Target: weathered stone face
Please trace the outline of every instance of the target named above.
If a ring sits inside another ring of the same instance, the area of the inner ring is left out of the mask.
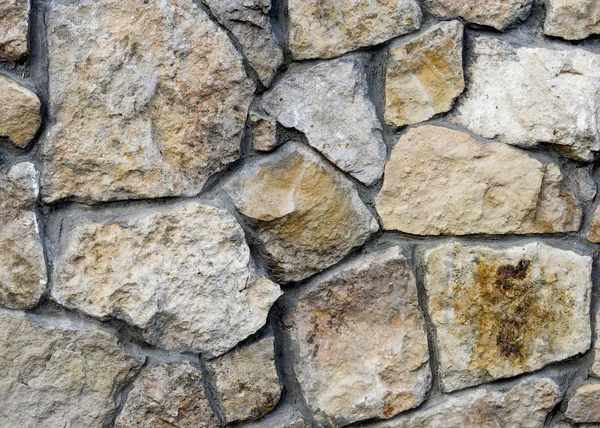
[[[448,243],[427,251],[425,255],[426,271],[424,284],[429,301],[430,316],[436,331],[442,389],[447,392],[538,369],[551,362],[559,361],[589,350],[591,336],[589,315],[591,286],[591,258],[540,243],[532,243],[519,247],[497,250],[481,246],[467,246],[457,243]]]
[[[352,249],[363,244],[371,234],[378,230],[377,221],[365,206],[352,183],[310,149],[300,143],[290,142],[267,156],[254,159],[226,184],[225,188],[236,208],[245,217],[267,255],[270,272],[273,277],[285,282],[302,280],[338,262]]]
[[[544,33],[547,35],[561,37],[568,40],[576,40],[583,39],[593,34],[600,34],[600,4],[594,0],[548,0],[546,3],[546,16],[544,24]]]
[[[594,212],[589,229],[587,233],[587,239],[591,242],[596,243],[600,243],[600,208],[597,207]]]
[[[218,428],[219,424],[206,396],[204,389],[201,370],[188,363],[179,362],[144,368],[133,384],[133,388],[129,393],[123,408],[115,423],[116,428],[196,427],[201,428]]]
[[[29,4],[29,0],[0,0],[0,56],[3,56],[12,61],[19,61],[24,59],[28,54],[27,43]]]
[[[249,113],[249,123],[252,130],[253,145],[253,149],[259,151],[270,151],[277,147],[277,130],[275,121],[265,116],[269,116],[256,113]]]
[[[294,59],[323,58],[332,58],[360,47],[376,45],[397,36],[411,32],[419,28],[422,16],[418,1],[414,0],[381,0],[376,2],[345,0],[289,0],[289,46]]]
[[[308,406],[316,413],[318,420],[339,426],[370,418],[389,418],[400,412],[417,406],[422,402],[431,382],[428,347],[423,318],[418,306],[415,279],[398,246],[366,255],[360,256],[332,272],[312,282],[286,317],[284,323],[289,329],[296,354],[294,358],[294,370]]]
[[[386,75],[385,95],[386,99],[385,114],[385,121],[390,125],[400,126],[422,122],[437,114],[450,110],[454,101],[464,91],[464,81],[462,59],[463,25],[458,21],[450,21],[435,25],[413,40],[391,48]]]
[[[98,330],[77,330],[30,319],[24,313],[0,311],[0,370],[2,374],[0,378],[0,425],[4,427],[36,427],[61,428],[66,426],[100,428],[107,426],[116,407],[115,396],[121,387],[137,372],[142,363],[124,353],[115,337],[106,332]]]
[[[578,160],[592,160],[594,151],[600,150],[599,133],[597,98],[600,91],[600,56],[580,49],[554,49],[521,47],[487,36],[477,36],[473,38],[472,55],[467,67],[468,84],[465,96],[460,98],[451,120],[486,138],[495,138],[506,143],[524,147],[533,147],[543,143],[551,144],[564,155]]]
[[[592,383],[590,384],[585,384],[577,389],[573,397],[569,400],[567,409],[565,415],[567,418],[577,423],[600,423],[600,383]]]
[[[207,178],[237,158],[247,112],[253,90],[253,82],[246,76],[241,58],[228,37],[192,0],[153,0],[141,3],[133,0],[113,0],[101,1],[83,0],[78,2],[51,2],[47,18],[48,33],[50,112],[56,122],[49,131],[44,142],[45,168],[43,178],[43,195],[47,203],[68,197],[88,202],[121,199],[148,198],[198,194]]]
[[[591,369],[591,374],[597,377],[600,377],[600,311],[598,311],[596,315],[595,324],[596,328],[595,335],[594,358],[595,357],[593,365]]]
[[[503,144],[488,144],[479,142],[466,133],[435,126],[425,126],[410,129],[393,149],[391,157],[386,166],[382,190],[374,201],[385,230],[397,230],[418,235],[451,235],[523,233],[545,233],[577,230],[581,222],[582,213],[576,198],[563,186],[561,172],[556,164],[544,164],[522,152]]]
[[[241,228],[232,215],[225,210],[208,205],[193,202],[178,206],[167,212],[143,212],[129,218],[106,222],[79,221],[63,239],[63,250],[56,263],[54,286],[51,294],[56,301],[68,307],[77,309],[96,317],[116,317],[142,329],[147,342],[169,349],[198,351],[210,356],[220,355],[263,326],[271,306],[281,293],[279,287],[264,277],[258,276],[250,259],[250,253]]]
[[[4,75],[0,75],[0,93],[2,96],[2,103],[0,103],[0,137],[7,138],[18,147],[22,148],[26,147],[36,134],[40,126],[41,121],[40,116],[40,101],[36,94],[21,85],[12,79]]]

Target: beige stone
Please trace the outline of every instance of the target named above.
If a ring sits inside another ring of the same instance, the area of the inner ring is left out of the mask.
[[[249,118],[249,123],[252,130],[253,145],[253,149],[257,151],[270,151],[277,147],[277,133],[276,122],[265,114],[254,113],[250,113]]]
[[[424,126],[410,129],[393,149],[385,170],[383,188],[374,200],[385,230],[397,230],[418,235],[443,235],[552,233],[578,230],[582,215],[579,203],[563,184],[560,170],[556,164],[544,164],[522,152],[504,144],[479,142],[466,133],[436,126]]]
[[[0,93],[2,97],[2,101],[0,104],[0,137],[7,138],[18,147],[22,148],[26,147],[36,134],[41,124],[40,112],[41,104],[37,95],[12,79],[6,76],[0,74]]]
[[[525,245],[499,250],[481,246],[468,246],[458,243],[444,244],[427,251],[425,255],[426,270],[424,283],[429,303],[429,311],[436,333],[442,390],[451,391],[536,370],[551,362],[560,361],[587,351],[591,342],[590,311],[592,258],[556,248],[535,241]]]
[[[289,329],[293,343],[295,373],[308,406],[315,412],[319,426],[340,426],[357,421],[374,418],[389,418],[405,410],[418,406],[423,400],[431,382],[428,346],[423,317],[419,309],[415,279],[399,247],[393,247],[357,257],[334,271],[317,278],[309,284],[295,305],[286,316],[284,323]]]
[[[544,24],[544,33],[547,35],[560,37],[569,40],[577,40],[586,38],[593,34],[600,34],[600,3],[596,0],[548,0],[546,3],[546,16]]]
[[[268,156],[253,159],[226,184],[225,188],[236,208],[247,220],[259,244],[265,251],[271,276],[285,282],[302,280],[338,262],[352,249],[363,244],[371,234],[378,230],[377,221],[361,200],[355,187],[346,177],[303,144],[295,142],[289,142]]]
[[[0,56],[3,56],[12,61],[18,61],[22,60],[26,57],[28,52],[27,41],[29,13],[29,0],[0,0]]]
[[[600,377],[600,311],[598,311],[595,318],[595,331],[594,354],[594,362],[591,369],[591,374],[596,377]]]
[[[591,242],[596,243],[600,243],[600,207],[597,207],[594,212],[591,221],[587,234],[587,239]]]
[[[385,94],[386,98],[385,113],[385,121],[390,125],[400,126],[422,122],[437,114],[450,110],[454,101],[464,90],[464,80],[462,58],[463,26],[459,21],[449,21],[435,25],[413,40],[401,44],[390,49],[386,75]]]
[[[66,198],[88,202],[198,194],[209,177],[237,159],[241,140],[254,85],[245,72],[241,57],[227,35],[191,0],[153,0],[142,2],[131,0],[83,0],[76,2],[50,2],[47,16],[48,36],[50,114],[55,122],[45,136],[44,147],[43,197],[47,203]]]
[[[583,385],[577,389],[573,397],[569,399],[567,408],[565,415],[567,418],[577,423],[600,423],[600,383],[593,383]]]

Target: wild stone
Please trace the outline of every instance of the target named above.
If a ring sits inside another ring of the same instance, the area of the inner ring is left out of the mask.
[[[0,55],[12,61],[20,61],[26,58],[28,51],[27,41],[29,16],[29,0],[0,0]],[[5,100],[11,100],[8,96]]]
[[[16,146],[20,148],[25,148],[35,136],[40,126],[41,122],[40,112],[41,104],[39,99],[36,94],[31,91],[7,76],[0,74],[0,94],[2,94],[2,101],[0,104],[0,137],[5,137]]]
[[[596,0],[548,0],[546,3],[546,16],[544,24],[544,32],[546,35],[559,37],[569,40],[579,40],[584,39],[594,34],[600,34],[600,3]]]
[[[600,383],[589,383],[581,386],[576,390],[574,396],[569,399],[567,409],[565,413],[566,417],[576,423],[600,423]]]

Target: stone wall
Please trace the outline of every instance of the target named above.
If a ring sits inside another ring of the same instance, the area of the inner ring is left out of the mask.
[[[291,428],[355,426],[396,428],[563,427],[600,423],[600,361],[597,269],[600,220],[597,161],[600,143],[600,5],[594,0],[35,0],[0,0],[0,427],[236,427]]]

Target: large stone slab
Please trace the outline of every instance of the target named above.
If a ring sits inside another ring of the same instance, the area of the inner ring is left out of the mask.
[[[151,211],[103,222],[79,220],[74,224],[63,226],[67,234],[61,238],[62,251],[55,263],[54,284],[51,295],[59,303],[99,318],[115,317],[139,328],[148,342],[169,349],[204,352],[207,356],[217,356],[228,350],[263,326],[271,306],[281,293],[277,285],[256,273],[242,229],[229,212],[206,204],[191,202],[161,212]]]
[[[586,38],[593,34],[600,34],[600,4],[595,0],[548,0],[546,3],[546,16],[544,24],[544,33],[547,35],[561,37],[568,40],[577,40]]]
[[[3,56],[12,61],[19,61],[24,59],[27,55],[28,51],[27,42],[29,14],[29,0],[0,0],[0,56]]]
[[[372,184],[382,176],[386,155],[386,150],[381,131],[381,127],[373,105],[368,96],[365,69],[365,56],[353,56],[312,65],[302,65],[291,69],[263,98],[262,108],[284,126],[297,129],[305,134],[309,144],[320,152],[341,169],[368,185]]]
[[[125,353],[114,336],[101,330],[86,329],[76,330],[67,323],[32,319],[20,312],[0,311],[0,387],[0,426],[5,428],[34,427],[56,428],[73,427],[103,428],[111,422],[112,413],[116,410],[115,396],[122,386],[137,373],[141,363]]]
[[[378,418],[389,418],[398,413],[417,406],[422,402],[431,382],[428,346],[423,317],[418,306],[415,279],[398,246],[357,257],[336,270],[314,280],[306,289],[285,317],[284,324],[290,332],[295,352],[294,371],[308,405],[315,413],[320,426],[340,426],[365,419]]]
[[[563,360],[589,350],[591,337],[590,316],[591,272],[592,261],[590,257],[555,248],[539,242],[498,250],[481,246],[468,246],[458,243],[444,244],[427,251],[425,255],[426,270],[424,284],[429,302],[429,311],[436,333],[440,365],[439,370],[443,390],[451,391],[536,370],[549,363]]]
[[[44,147],[43,197],[47,203],[67,197],[88,202],[198,194],[208,177],[222,169],[237,158],[245,121],[254,86],[244,69],[241,57],[227,35],[191,0],[155,0],[144,2],[130,0],[82,1],[75,2],[50,2],[48,11],[49,109],[55,122],[46,135]]]
[[[39,99],[36,94],[31,91],[7,76],[0,74],[0,92],[2,99],[0,103],[0,137],[7,138],[18,147],[25,148],[34,137],[39,129],[41,123],[40,112],[41,104]]]
[[[361,200],[355,187],[344,175],[303,144],[295,142],[289,142],[269,155],[253,159],[225,185],[225,189],[237,209],[246,219],[255,236],[257,243],[264,251],[272,277],[285,282],[301,280],[319,272],[341,260],[350,250],[363,244],[371,234],[378,230],[377,221]]]
[[[589,161],[600,148],[597,112],[597,99],[600,93],[600,56],[578,48],[556,49],[517,46],[491,37],[481,35],[473,37],[470,59],[466,71],[469,82],[465,96],[461,97],[451,120],[487,138],[495,138],[503,142],[524,147],[534,147],[544,143],[552,144],[554,148],[564,155],[575,159]]]
[[[574,395],[569,399],[567,408],[565,415],[567,418],[577,423],[600,423],[600,383],[589,383],[581,386],[576,390]]]
[[[393,149],[390,159],[386,165],[383,187],[374,201],[385,230],[397,230],[418,235],[443,235],[552,233],[578,230],[582,215],[580,205],[573,195],[563,184],[562,174],[557,164],[544,164],[523,152],[503,144],[479,142],[468,134],[446,128],[433,126],[425,126],[410,129]]]

